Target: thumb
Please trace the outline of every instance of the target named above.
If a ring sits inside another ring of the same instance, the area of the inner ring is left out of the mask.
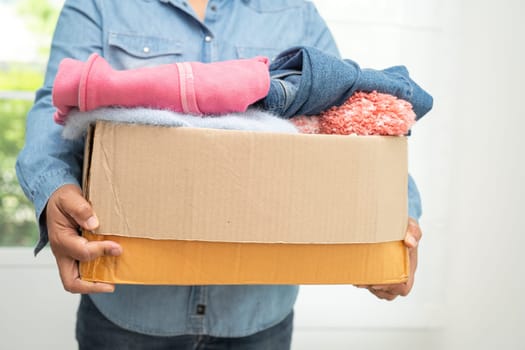
[[[87,230],[95,230],[99,225],[99,221],[89,202],[83,197],[81,190],[77,185],[65,185],[55,192],[57,203],[56,201],[57,208],[69,217],[79,226]]]
[[[407,247],[412,249],[417,247],[422,236],[421,230],[418,223],[414,219],[410,218],[409,217],[408,224],[406,235],[404,239],[404,242]]]

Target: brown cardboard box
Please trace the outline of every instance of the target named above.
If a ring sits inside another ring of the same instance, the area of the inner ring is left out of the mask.
[[[104,257],[80,266],[82,279],[118,283],[159,284],[265,284],[390,283],[406,281],[408,273],[407,252],[402,242],[407,226],[407,147],[405,137],[305,135],[206,129],[156,127],[98,122],[87,137],[84,170],[84,191],[99,218],[100,226],[95,233],[83,232],[89,240],[110,239],[120,242],[125,252],[119,257]]]

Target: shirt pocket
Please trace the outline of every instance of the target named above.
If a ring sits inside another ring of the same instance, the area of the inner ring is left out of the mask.
[[[237,58],[241,59],[245,59],[250,58],[257,56],[263,56],[268,57],[271,61],[284,49],[275,48],[259,47],[236,46],[236,52]]]
[[[155,36],[147,36],[134,34],[109,32],[108,43],[106,58],[113,68],[118,69],[129,69],[171,63],[181,61],[183,57],[183,45],[180,40]]]

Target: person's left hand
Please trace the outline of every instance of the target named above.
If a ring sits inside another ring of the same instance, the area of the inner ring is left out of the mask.
[[[373,285],[360,285],[358,287],[367,289],[378,298],[390,301],[395,299],[398,296],[407,296],[410,292],[413,286],[418,257],[417,252],[418,243],[422,236],[422,233],[418,224],[414,219],[409,218],[407,232],[403,242],[407,246],[409,253],[409,266],[410,270],[407,282],[395,284]]]

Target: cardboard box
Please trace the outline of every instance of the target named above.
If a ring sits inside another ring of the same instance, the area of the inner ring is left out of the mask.
[[[121,243],[125,252],[119,257],[105,257],[80,265],[82,279],[118,283],[159,284],[264,284],[393,283],[406,281],[408,274],[407,252],[402,242],[407,226],[407,145],[405,137],[310,135],[186,128],[174,128],[98,122],[87,137],[84,170],[84,192],[99,217],[100,227],[95,233],[83,232],[89,240],[111,239]]]

